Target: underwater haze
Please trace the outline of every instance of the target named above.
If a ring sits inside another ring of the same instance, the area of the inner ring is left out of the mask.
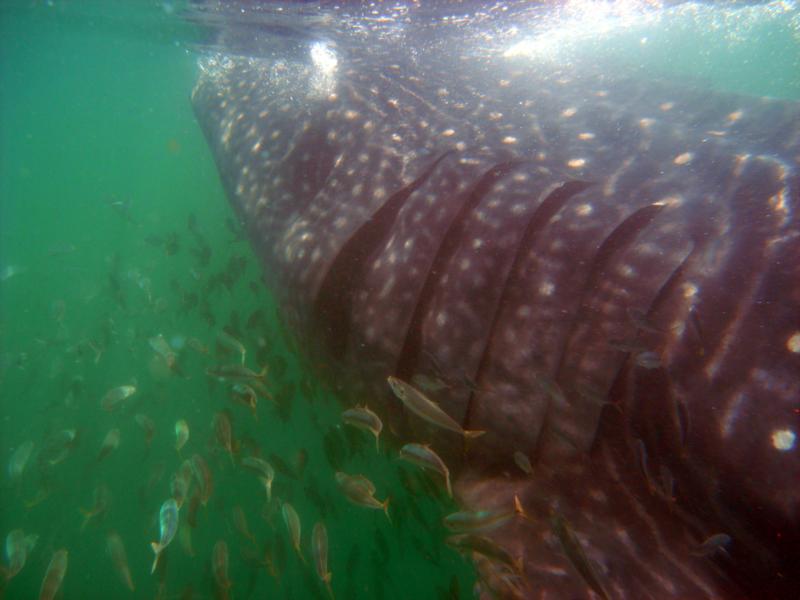
[[[0,462],[5,465],[0,490],[0,532],[6,539],[1,597],[136,598],[471,599],[477,576],[468,552],[451,542],[444,518],[460,510],[441,477],[397,456],[399,447],[366,416],[342,417],[349,402],[330,389],[333,365],[312,364],[291,328],[278,318],[277,290],[268,289],[243,224],[230,206],[213,157],[189,100],[198,78],[198,57],[207,51],[207,24],[186,17],[190,7],[180,2],[70,2],[9,1],[0,8]],[[800,10],[794,1],[715,5],[684,2],[654,14],[608,8],[609,3],[567,2],[537,23],[522,23],[514,50],[568,65],[599,54],[621,71],[689,83],[720,92],[800,101]],[[365,476],[348,487],[336,473]],[[157,558],[152,544],[165,543]]]

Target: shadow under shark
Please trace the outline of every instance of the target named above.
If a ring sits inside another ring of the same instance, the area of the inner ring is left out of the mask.
[[[326,44],[297,43],[274,50],[258,26],[222,32],[215,52],[203,53],[192,101],[232,203],[245,224],[284,317],[313,356],[335,366],[335,385],[356,400],[369,397],[400,440],[430,441],[452,466],[457,497],[467,507],[505,509],[518,497],[530,516],[490,534],[513,557],[523,556],[522,581],[493,581],[482,571],[484,592],[502,597],[716,598],[795,597],[800,585],[800,450],[800,243],[799,202],[800,108],[797,103],[739,96],[605,72],[598,65],[545,63],[510,57],[458,31],[357,28]],[[466,428],[487,431],[465,448],[459,436],[432,429],[404,411],[385,382],[389,374],[410,382],[422,375],[447,387],[428,394]],[[514,465],[515,452],[531,460],[530,476]]]

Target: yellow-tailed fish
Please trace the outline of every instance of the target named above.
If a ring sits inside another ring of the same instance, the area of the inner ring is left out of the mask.
[[[373,509],[382,509],[391,523],[391,518],[388,511],[389,502],[389,498],[382,502],[376,499],[374,495],[376,489],[373,483],[368,479],[362,475],[357,475],[353,476],[342,472],[336,472],[335,477],[336,481],[345,496],[353,503],[360,506]]]
[[[175,501],[179,510],[190,493],[193,472],[190,467],[189,473],[183,466],[184,465],[191,465],[190,461],[184,461],[181,469],[172,476],[170,483],[171,496]]]
[[[535,369],[535,382],[541,391],[551,398],[559,408],[564,408],[568,406],[567,401],[563,391],[558,383],[555,379],[542,369]]]
[[[194,477],[198,484],[200,492],[200,501],[205,507],[213,491],[213,480],[211,472],[205,460],[199,454],[194,454],[191,459],[191,466]]]
[[[477,437],[484,434],[484,431],[472,430],[465,430],[436,404],[421,392],[409,384],[395,377],[389,376],[388,382],[393,392],[403,403],[405,407],[418,416],[428,422],[439,427],[462,435],[467,439]]]
[[[420,390],[431,392],[439,391],[450,387],[450,385],[437,376],[430,376],[418,373],[411,378],[411,383]]]
[[[351,475],[341,472],[337,472],[335,476],[337,483],[342,487],[346,486],[354,488],[362,488],[370,494],[374,494],[376,490],[374,483],[363,475],[359,474]]]
[[[135,419],[137,423],[142,429],[145,435],[145,445],[149,448],[155,433],[155,422],[148,416],[142,413],[135,414]]]
[[[241,506],[239,504],[233,508],[233,518],[236,529],[245,537],[255,544],[256,542],[255,536],[250,532],[245,513]]]
[[[312,531],[312,553],[317,574],[320,579],[324,584],[329,595],[333,600],[334,596],[331,585],[332,574],[328,569],[328,537],[325,525],[321,522],[316,522]]]
[[[452,491],[449,470],[439,455],[432,449],[428,446],[414,443],[410,443],[403,446],[400,451],[400,458],[401,458],[424,469],[430,470],[439,474],[444,478],[448,495],[452,498]]]
[[[274,469],[270,463],[265,460],[258,457],[249,456],[242,459],[242,465],[256,472],[264,485],[267,497],[267,501],[271,502],[272,485],[275,475]]]
[[[233,438],[231,422],[227,413],[223,411],[215,414],[213,421],[213,425],[216,437],[219,444],[228,454],[232,464],[234,464],[233,449]]]
[[[501,563],[488,558],[481,553],[473,552],[471,557],[476,569],[478,577],[477,585],[479,590],[483,590],[490,598],[502,598],[506,600],[523,600],[531,596],[527,592],[527,580],[520,574]]]
[[[170,498],[163,503],[160,509],[159,519],[160,529],[160,538],[158,542],[151,542],[151,547],[155,555],[151,570],[151,574],[155,572],[159,559],[160,555],[173,539],[177,530],[179,515],[179,508],[174,498]]]
[[[34,534],[26,535],[22,529],[14,529],[6,537],[5,551],[8,565],[4,573],[6,582],[12,578],[21,571],[25,564],[28,556],[38,540],[38,535]]]
[[[299,517],[291,504],[284,502],[281,509],[283,518],[291,538],[293,547],[303,563],[306,563],[300,546],[301,538],[301,525]]]
[[[220,593],[221,598],[228,598],[228,590],[232,585],[228,575],[229,559],[229,553],[227,543],[223,540],[218,540],[213,548],[212,561],[213,574]]]
[[[255,420],[258,421],[258,414],[257,410],[258,404],[258,397],[254,389],[249,385],[240,382],[235,384],[234,384],[231,390],[232,398],[237,402],[249,408]]]
[[[563,550],[568,559],[591,589],[604,600],[609,600],[609,596],[602,585],[598,574],[586,555],[580,542],[566,519],[560,513],[554,513],[551,518],[551,523],[553,531],[560,542]]]
[[[110,412],[116,410],[122,403],[136,392],[136,387],[132,385],[124,385],[113,388],[106,393],[101,400],[101,407],[105,410]]]
[[[718,533],[708,537],[699,545],[691,551],[691,554],[702,557],[710,557],[718,552],[727,553],[727,547],[731,544],[732,538],[728,535],[724,533]]]
[[[271,402],[276,406],[279,406],[279,404],[263,382],[257,379],[252,379],[247,382],[246,387],[252,388],[252,391],[256,392],[258,396],[268,399]]]
[[[656,492],[657,486],[651,475],[649,468],[648,455],[644,441],[638,438],[635,438],[634,442],[640,470],[647,484],[649,492],[652,494]]]
[[[234,352],[235,353],[240,355],[241,364],[244,365],[246,356],[246,348],[240,341],[225,331],[224,330],[219,332],[217,338],[217,342],[223,347]]]
[[[476,534],[489,532],[499,528],[518,516],[528,518],[517,496],[514,496],[514,508],[507,510],[492,510],[460,511],[446,516],[443,521],[446,528],[456,533]]]
[[[63,548],[58,550],[53,554],[42,582],[39,595],[39,600],[53,600],[55,597],[62,583],[68,567],[68,551]]]
[[[529,459],[526,455],[519,451],[515,451],[513,456],[515,464],[527,475],[532,476],[533,474],[533,468],[531,463]]]
[[[201,354],[208,354],[209,350],[207,346],[203,342],[196,338],[192,337],[187,339],[186,344],[191,348],[197,352]]]
[[[50,436],[40,454],[38,460],[50,466],[54,466],[64,461],[68,456],[77,443],[78,436],[76,429],[64,429]]]
[[[662,334],[665,332],[664,331],[654,326],[650,320],[645,310],[632,307],[627,310],[628,317],[630,318],[631,322],[636,328],[646,332]]]
[[[113,428],[108,431],[103,441],[96,460],[99,462],[106,458],[111,453],[118,448],[121,436],[119,428]]]
[[[661,368],[662,364],[660,356],[656,352],[650,351],[646,351],[636,354],[634,360],[637,366],[650,370]]]
[[[11,457],[8,464],[8,472],[9,476],[12,480],[20,477],[24,471],[34,448],[34,443],[31,441],[25,441],[16,448]]]
[[[365,405],[346,410],[341,414],[342,421],[347,424],[369,432],[375,437],[376,443],[376,450],[379,450],[379,437],[383,427],[382,422],[378,416]]]
[[[80,508],[80,512],[83,514],[84,518],[81,528],[82,532],[92,520],[102,520],[105,516],[112,500],[112,495],[110,489],[105,485],[101,483],[96,486],[93,493],[93,506],[89,509]]]
[[[150,346],[164,361],[169,369],[173,369],[175,366],[177,358],[175,353],[171,346],[161,334],[157,334],[159,335],[149,338],[148,342]]]
[[[232,381],[260,381],[266,378],[267,370],[266,366],[261,371],[257,373],[242,365],[233,364],[231,365],[219,365],[210,367],[206,369],[207,375],[220,379]]]
[[[115,568],[126,587],[132,592],[135,588],[128,563],[127,556],[123,541],[117,532],[112,531],[107,534],[107,551],[111,558]]]
[[[188,424],[184,419],[179,419],[175,424],[175,432],[176,438],[175,449],[179,452],[187,442],[190,436],[190,430]]]
[[[468,556],[474,551],[495,562],[506,566],[518,573],[522,574],[522,558],[515,559],[504,549],[487,537],[470,534],[461,534],[448,537],[444,542],[461,553]]]

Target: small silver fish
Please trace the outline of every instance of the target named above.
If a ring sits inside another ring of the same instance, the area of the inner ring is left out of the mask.
[[[529,459],[526,455],[519,451],[515,451],[513,456],[515,464],[526,474],[530,476],[533,475],[533,468],[531,463]]]
[[[628,308],[627,313],[629,318],[634,326],[635,327],[640,330],[652,333],[664,333],[663,331],[655,327],[650,321],[645,310],[637,308]]]
[[[306,559],[304,557],[300,546],[301,538],[301,523],[297,513],[291,504],[284,502],[281,509],[284,522],[290,535],[294,549],[297,554],[304,564],[306,563]]]
[[[381,419],[365,405],[349,409],[344,411],[341,416],[344,423],[369,432],[374,435],[376,443],[376,451],[379,451],[379,437],[383,427]]]
[[[219,589],[221,598],[227,598],[227,591],[232,585],[228,575],[229,559],[229,553],[227,543],[223,540],[218,540],[215,545],[212,552],[212,568],[215,580]]]
[[[177,358],[176,354],[169,343],[167,341],[160,333],[156,336],[149,338],[148,342],[150,346],[165,362],[168,368],[174,368]]]
[[[101,400],[101,407],[105,410],[110,412],[117,409],[123,401],[133,395],[136,391],[136,387],[132,385],[124,385],[113,388],[106,393]]]
[[[42,582],[39,596],[39,600],[53,600],[57,594],[62,583],[68,567],[68,550],[63,548],[58,550],[53,554]]]
[[[249,456],[242,459],[241,464],[259,474],[259,478],[264,485],[267,497],[267,502],[271,501],[272,486],[275,476],[275,470],[269,462],[258,457]]]
[[[522,574],[523,568],[521,556],[519,559],[515,559],[504,549],[487,537],[467,534],[461,534],[448,537],[444,542],[463,554],[469,555],[474,551],[493,561],[508,567],[518,574]]]
[[[179,514],[179,509],[175,499],[171,498],[162,503],[159,516],[160,530],[160,538],[158,542],[151,542],[151,547],[155,555],[151,570],[151,573],[155,572],[156,567],[161,553],[170,543],[173,539],[177,530]]]
[[[184,419],[179,419],[175,424],[175,430],[176,440],[175,449],[179,452],[189,439],[190,435],[190,430],[188,424]]]
[[[439,474],[444,478],[448,495],[452,498],[452,490],[450,480],[449,470],[439,455],[428,446],[414,443],[410,443],[403,446],[400,451],[400,458],[412,463],[424,469],[431,470]]]
[[[38,535],[34,534],[26,535],[22,529],[14,529],[7,535],[5,547],[6,557],[8,565],[4,573],[6,582],[20,572],[26,563],[28,556],[38,540]]]
[[[123,582],[130,591],[134,591],[135,587],[132,578],[123,541],[117,532],[112,531],[107,534],[107,553],[111,556],[113,563]]]
[[[240,355],[241,363],[243,365],[245,364],[246,354],[246,348],[240,341],[225,331],[223,329],[217,336],[217,340],[220,345]]]
[[[265,367],[257,373],[242,365],[234,364],[229,365],[219,365],[206,368],[206,374],[219,379],[235,381],[245,381],[250,382],[264,380],[267,373],[267,368]]]
[[[336,481],[342,491],[349,501],[360,506],[373,509],[382,509],[386,515],[388,520],[392,521],[388,511],[389,502],[389,498],[382,502],[373,497],[376,489],[373,483],[368,479],[362,475],[351,475],[341,472],[336,472],[335,477]]]
[[[557,381],[550,375],[543,370],[537,369],[535,372],[535,383],[542,393],[546,394],[558,406],[563,408],[567,406],[567,401],[563,391]]]
[[[456,533],[474,534],[490,532],[499,528],[518,516],[529,518],[522,506],[519,498],[514,496],[514,508],[507,510],[492,510],[460,511],[446,516],[443,521],[446,528]]]
[[[418,373],[411,377],[411,383],[421,390],[429,392],[436,392],[450,387],[450,385],[448,384],[439,377],[435,376],[430,376]]]
[[[21,476],[25,469],[34,447],[34,443],[29,440],[21,444],[16,448],[11,457],[8,464],[8,473],[11,479],[15,479]]]
[[[333,600],[334,596],[331,586],[332,575],[328,568],[328,537],[325,525],[321,522],[316,522],[312,531],[312,554],[314,559],[315,567],[318,576],[325,586],[329,595]]]
[[[467,439],[475,438],[484,434],[486,431],[472,430],[466,430],[446,413],[434,402],[429,399],[421,392],[409,384],[395,377],[389,376],[388,382],[393,392],[411,412],[428,422],[442,428],[462,435]]]
[[[22,266],[12,265],[10,264],[0,268],[0,282],[4,282],[19,274],[25,273],[27,270],[27,268]]]
[[[719,551],[727,555],[727,546],[731,545],[732,539],[728,534],[722,533],[718,533],[708,537],[698,546],[690,552],[695,556],[710,558]]]
[[[567,521],[561,514],[556,513],[552,515],[551,522],[553,531],[560,542],[563,550],[569,560],[590,588],[604,600],[610,600],[610,597],[602,585],[598,574],[586,555],[580,542]]]
[[[635,362],[637,366],[650,370],[660,368],[662,365],[661,359],[657,353],[650,351],[644,351],[635,355]]]

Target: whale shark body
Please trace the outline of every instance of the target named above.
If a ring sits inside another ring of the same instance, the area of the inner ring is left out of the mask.
[[[495,543],[523,561],[518,573],[499,572],[477,560],[483,592],[496,597],[555,598],[695,598],[792,597],[800,585],[800,452],[795,440],[800,428],[800,106],[796,102],[747,97],[603,69],[599,64],[555,64],[502,53],[492,39],[407,25],[390,29],[360,27],[339,38],[271,47],[258,26],[223,30],[212,50],[203,53],[192,101],[231,201],[245,225],[285,319],[311,355],[336,365],[336,387],[354,398],[372,395],[394,434],[404,440],[428,439],[452,467],[455,493],[464,507],[504,509],[518,499],[530,517],[489,534]],[[405,381],[436,380],[443,384],[428,394],[464,428],[487,432],[467,445],[407,415],[385,382],[389,375]],[[531,461],[531,475],[515,468],[515,454]]]

